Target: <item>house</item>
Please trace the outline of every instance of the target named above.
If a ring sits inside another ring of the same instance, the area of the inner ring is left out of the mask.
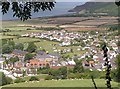
[[[51,66],[52,69],[58,69],[62,67],[63,66]]]
[[[71,44],[71,42],[69,41],[64,41],[59,45],[64,46],[72,45]]]
[[[89,61],[89,65],[90,67],[94,67],[95,62],[93,61]]]
[[[3,66],[4,60],[1,56],[0,58],[0,69],[3,69]]]
[[[25,64],[22,62],[19,61],[14,64],[14,68],[19,69],[23,68]]]
[[[26,74],[29,76],[32,76],[37,75],[37,69],[29,68],[26,70]]]
[[[35,57],[35,59],[42,60],[50,62],[54,61],[58,61],[60,57],[60,55],[56,53],[51,53],[49,54],[45,52],[40,51],[42,52],[38,52]]]
[[[88,68],[89,64],[85,59],[83,62],[82,60],[82,63],[83,67],[87,66]]]
[[[40,60],[34,59],[32,60],[30,60],[28,65],[27,66],[27,67],[32,68],[42,68],[48,66],[46,65],[50,66],[50,63],[44,60]]]
[[[117,49],[118,51],[118,47],[116,43],[111,43],[112,48],[116,51]]]
[[[23,75],[23,71],[21,69],[17,69],[13,71],[13,75],[16,77],[22,77]]]
[[[12,57],[18,56],[21,61],[25,61],[24,60],[25,55],[29,52],[20,50],[15,49],[11,54],[12,55],[14,56]]]
[[[74,60],[70,61],[68,61],[68,65],[72,65],[75,66],[76,64]]]

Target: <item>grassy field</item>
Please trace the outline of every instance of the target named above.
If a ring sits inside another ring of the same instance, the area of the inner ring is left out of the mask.
[[[49,74],[40,74],[36,76],[34,76],[41,80],[42,79],[43,79]],[[31,77],[32,76],[27,76],[23,78],[25,81],[29,81],[29,80]]]
[[[28,82],[24,83],[14,84],[3,86],[6,87],[94,87],[94,86],[91,80],[89,79],[86,79],[82,80],[45,80],[47,81],[42,80],[38,82]],[[95,80],[97,87],[106,87],[105,82],[105,80],[101,79],[97,79]],[[114,82],[112,82],[112,87],[118,87],[118,83]]]
[[[80,47],[78,46],[73,46],[63,47],[59,46],[60,43],[59,42],[55,42],[47,40],[36,38],[22,37],[18,39],[17,40],[17,36],[12,36],[2,35],[0,38],[3,39],[13,38],[13,41],[16,43],[23,43],[25,47],[25,48],[29,45],[26,43],[30,42],[34,42],[38,49],[37,50],[41,49],[42,48],[49,52],[49,53],[53,53],[54,51],[54,49],[61,50],[67,49],[66,50],[71,48],[72,50],[73,48],[73,53],[67,53],[63,55],[68,55],[72,56],[76,54],[78,55],[87,52],[85,51],[80,51],[76,50]],[[11,35],[17,34],[21,34],[26,33],[26,31],[23,31],[19,32],[6,32],[7,35],[9,33]],[[32,30],[28,32],[33,32],[31,31],[35,32],[36,31],[37,33],[37,30]]]

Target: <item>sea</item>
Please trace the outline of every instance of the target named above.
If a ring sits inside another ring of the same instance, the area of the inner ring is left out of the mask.
[[[80,5],[84,4],[84,2],[57,2],[55,5],[54,9],[51,10],[53,11],[45,10],[47,11],[42,11],[42,10],[37,13],[32,12],[32,18],[43,17],[55,16],[60,15],[68,14],[72,13],[67,11],[71,9],[72,9],[77,6]],[[11,9],[10,9],[7,14],[3,15],[1,13],[2,18],[0,18],[0,20],[14,20],[19,18],[13,17],[13,13]]]

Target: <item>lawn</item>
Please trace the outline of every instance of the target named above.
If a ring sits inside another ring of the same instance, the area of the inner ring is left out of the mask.
[[[12,38],[16,38],[16,36],[0,36],[1,39],[5,39]]]
[[[53,48],[56,47],[53,45],[58,44],[59,44],[59,42],[55,42],[46,40],[40,39],[40,42],[35,43],[38,48],[39,51],[40,48],[44,48],[44,49],[49,52],[53,52]]]
[[[49,74],[40,74],[34,77],[37,77],[39,79],[45,79],[45,77]],[[25,77],[22,78],[26,81],[30,81],[28,80],[32,77],[30,76],[27,76]]]
[[[24,83],[14,84],[3,86],[6,87],[94,87],[93,83],[92,83],[91,79],[86,79],[82,80],[42,80],[38,82],[26,82]],[[105,82],[105,80],[101,79],[97,79],[95,80],[97,87],[106,87]],[[118,83],[114,82],[112,82],[112,87],[118,87]]]
[[[36,42],[41,40],[36,38],[22,37],[24,38],[14,39],[15,44],[16,43],[23,43],[32,42]]]

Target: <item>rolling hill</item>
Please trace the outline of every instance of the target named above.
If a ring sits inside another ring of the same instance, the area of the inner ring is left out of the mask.
[[[115,4],[114,2],[86,2],[85,4],[77,6],[74,8],[68,11],[71,12],[75,12],[84,14],[87,13],[96,14],[100,14],[103,15],[101,14],[108,15],[113,15],[117,16],[118,14],[118,8]]]

